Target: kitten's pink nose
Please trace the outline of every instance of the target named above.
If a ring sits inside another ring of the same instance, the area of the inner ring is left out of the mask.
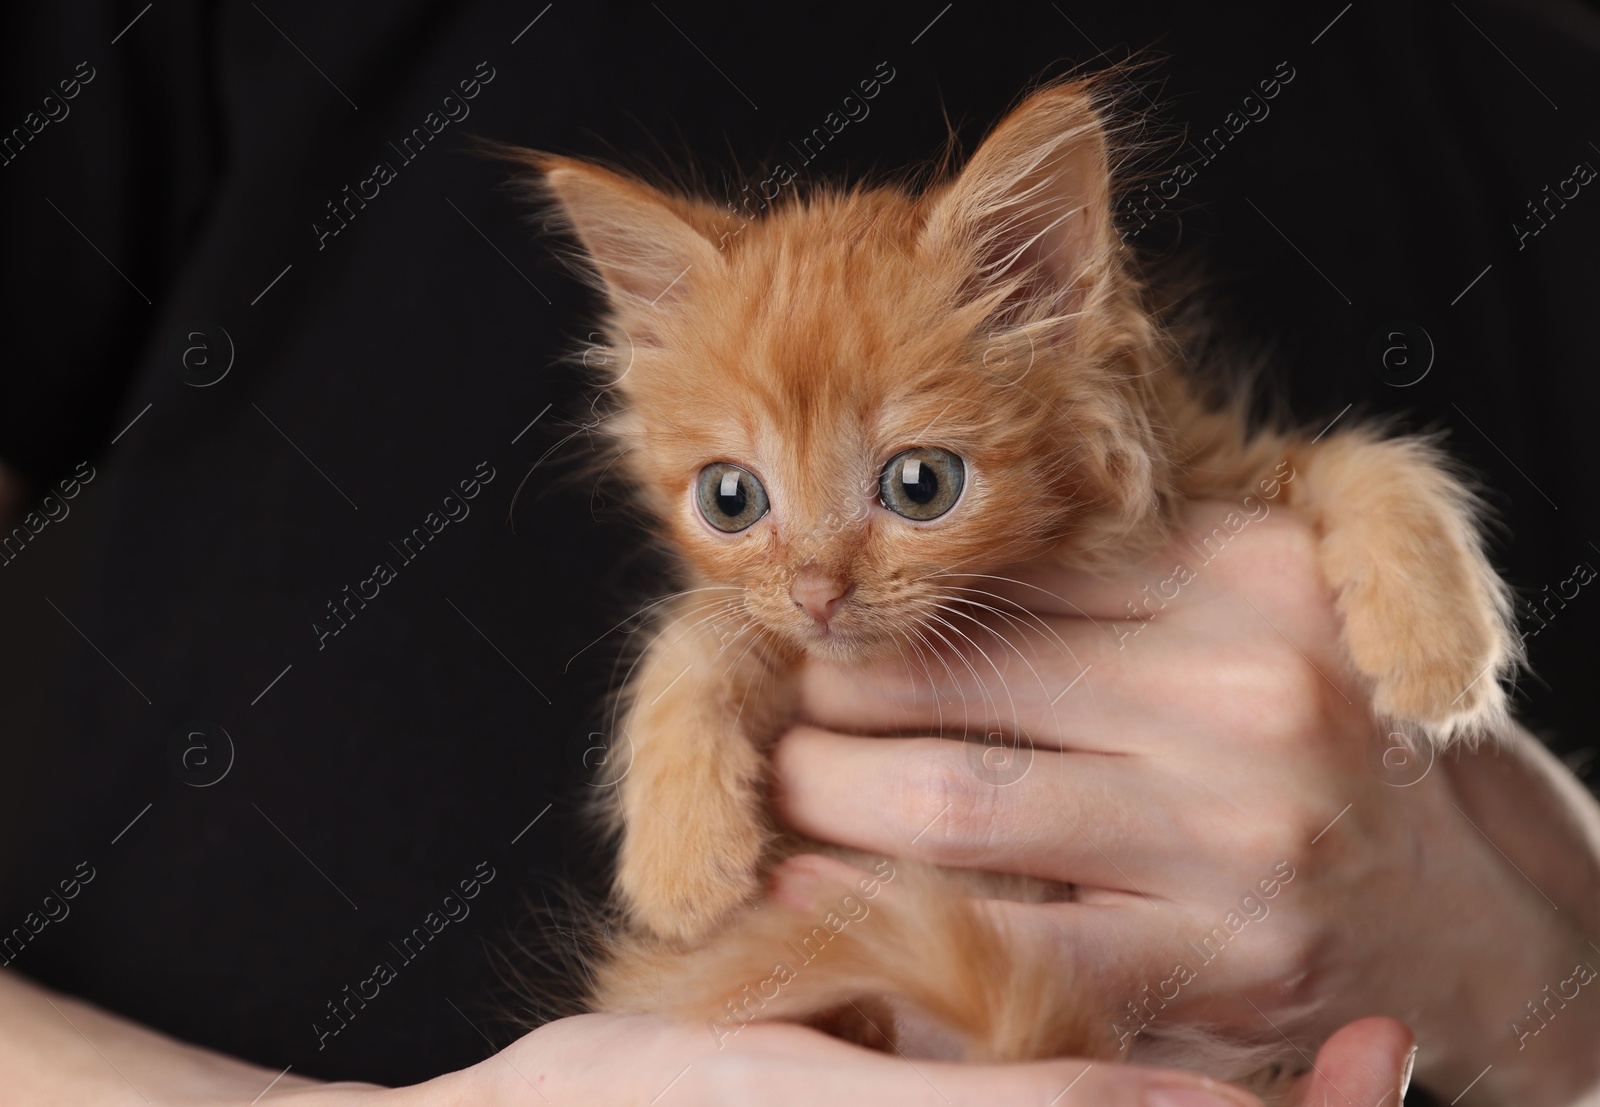
[[[800,570],[790,589],[790,596],[795,605],[805,611],[820,625],[825,627],[854,587],[845,583],[819,569],[808,568]]]

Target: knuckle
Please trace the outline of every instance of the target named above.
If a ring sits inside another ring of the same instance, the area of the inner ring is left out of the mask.
[[[976,778],[958,743],[937,739],[917,743],[909,753],[905,776],[906,823],[918,846],[942,861],[957,863],[981,856],[993,833],[995,810],[995,788]]]
[[[1269,556],[1283,565],[1313,567],[1317,560],[1318,540],[1316,534],[1305,521],[1287,512],[1275,512],[1259,522],[1256,535],[1259,554]]]
[[[1249,724],[1263,742],[1272,746],[1299,744],[1321,732],[1327,691],[1320,675],[1305,658],[1278,642],[1273,648],[1262,650],[1242,664],[1234,679],[1239,685]]]
[[[1259,927],[1249,946],[1249,956],[1258,972],[1278,979],[1293,978],[1304,973],[1315,961],[1318,944],[1309,928],[1290,918],[1274,919],[1274,925]]]
[[[1289,865],[1292,871],[1299,871],[1305,866],[1313,851],[1313,843],[1324,829],[1327,820],[1324,814],[1314,814],[1305,804],[1282,804],[1257,810],[1248,821],[1237,825],[1232,836],[1236,856],[1249,859],[1260,866]]]

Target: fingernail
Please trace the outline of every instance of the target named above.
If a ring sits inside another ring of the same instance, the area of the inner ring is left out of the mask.
[[[1407,1055],[1403,1066],[1399,1088],[1399,1097],[1402,1104],[1409,1087],[1413,1073],[1418,1047],[1413,1045]]]
[[[1192,1087],[1178,1086],[1169,1086],[1150,1090],[1146,1095],[1144,1107],[1241,1107],[1241,1100]]]

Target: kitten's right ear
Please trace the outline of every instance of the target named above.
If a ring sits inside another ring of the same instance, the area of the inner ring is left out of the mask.
[[[560,221],[574,234],[597,273],[612,304],[623,316],[647,316],[652,310],[668,306],[695,280],[692,271],[707,273],[723,266],[723,259],[703,228],[691,223],[700,213],[687,202],[667,195],[643,183],[585,161],[523,150],[516,160],[536,170],[541,190],[548,196]]]

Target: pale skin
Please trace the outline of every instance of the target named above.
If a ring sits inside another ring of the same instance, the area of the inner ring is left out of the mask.
[[[1410,1066],[1411,1033],[1392,1019],[1358,1017],[1395,1008],[1431,1032],[1466,1012],[1493,1011],[1466,1047],[1427,1062],[1442,1078],[1493,1049],[1510,1016],[1545,983],[1566,979],[1572,935],[1543,917],[1557,914],[1466,834],[1449,834],[1450,796],[1567,912],[1591,920],[1597,834],[1585,797],[1532,753],[1439,766],[1417,786],[1396,790],[1367,771],[1354,721],[1361,712],[1294,669],[1292,649],[1250,632],[1230,603],[1193,604],[1207,613],[1185,618],[1175,605],[1112,653],[1090,655],[1091,625],[1073,651],[1096,668],[1056,705],[1077,750],[1107,749],[1127,775],[1049,768],[1050,758],[1087,758],[1048,749],[1052,732],[1027,710],[1027,681],[1013,673],[1011,695],[1037,746],[1027,775],[983,799],[949,770],[947,743],[858,739],[811,727],[792,731],[776,750],[784,815],[814,835],[887,852],[1072,880],[1085,887],[1079,904],[1010,909],[1018,925],[1060,927],[1064,951],[1078,950],[1107,972],[1168,974],[1171,944],[1201,935],[1282,858],[1294,861],[1296,874],[1270,902],[1273,911],[1183,990],[1171,1010],[1243,1020],[1253,1013],[1229,996],[1244,990],[1266,1014],[1285,1001],[1261,983],[1315,969],[1305,998],[1327,998],[1326,1027],[1352,1021],[1324,1044],[1302,1088],[1305,1104],[1394,1105]],[[919,1104],[1251,1104],[1243,1093],[1159,1069],[1065,1061],[994,1067],[901,1061],[785,1025],[751,1026],[721,1049],[703,1027],[674,1026],[651,1016],[590,1015],[549,1024],[475,1066],[402,1090],[282,1077],[259,1102],[295,1099],[310,1104],[613,1104],[670,1103]],[[248,1104],[277,1073],[186,1045],[0,972],[0,1085],[15,1104],[115,1103]],[[1248,581],[1250,599],[1329,675],[1336,673],[1328,601],[1308,566],[1309,546],[1272,520],[1240,536],[1234,568],[1210,565],[1205,586],[1219,592]],[[1492,1070],[1461,1103],[1576,1103],[1578,1093],[1546,1092],[1550,1073],[1580,1087],[1583,1043],[1595,1040],[1591,1016],[1575,1001],[1528,1043],[1541,1071],[1495,1064],[1524,1082],[1508,1084]],[[870,693],[911,690],[905,673],[831,674],[817,669],[804,682],[810,718],[863,730],[909,725]],[[1055,574],[1036,579],[1090,609],[1122,585]],[[1415,996],[1466,983],[1458,1004],[1411,1009],[1378,985]],[[1462,983],[1429,948],[1476,958],[1478,977]],[[1035,591],[1028,602],[1069,642],[1078,630]],[[1456,912],[1439,907],[1452,897],[1472,903],[1485,928],[1465,936]],[[1381,926],[1351,925],[1352,903],[1383,903]],[[1345,803],[1353,805],[1313,847],[1308,840]],[[1426,847],[1428,865],[1385,860]],[[1030,660],[1044,678],[1052,651],[1042,646]],[[1484,944],[1505,956],[1505,965],[1484,967]],[[1094,850],[1055,808],[1065,811],[1101,847]],[[1160,740],[1177,719],[1187,740]],[[1169,675],[1140,689],[1158,663]],[[1055,675],[1076,676],[1068,658]]]
[[[996,1104],[1051,1104],[1066,1107],[1241,1107],[1258,1102],[1240,1092],[1179,1073],[1063,1060],[1005,1067],[907,1061],[851,1046],[804,1028],[778,1024],[750,1026],[722,1051],[701,1026],[670,1025],[653,1016],[585,1015],[548,1024],[477,1065],[411,1087],[388,1089],[366,1084],[323,1084],[238,1061],[172,1040],[70,998],[45,992],[11,973],[0,973],[0,1083],[7,1103],[27,1107],[157,1103],[187,1107],[240,1107],[253,1103],[291,1103],[308,1107],[632,1107],[652,1103],[706,1107],[813,1107],[820,1102],[849,1107],[983,1107]],[[1400,1023],[1369,1018],[1344,1029],[1320,1051],[1303,1103],[1395,1105],[1408,1068],[1413,1038]]]
[[[1013,650],[958,618],[950,620],[978,640],[948,664],[898,661],[849,671],[813,663],[800,682],[805,724],[790,731],[774,750],[781,816],[818,840],[953,866],[1010,871],[1078,885],[1076,903],[995,906],[1012,925],[1057,934],[1062,957],[1124,1007],[1121,1030],[1201,1018],[1249,1033],[1306,1026],[1318,1037],[1357,1016],[1383,1014],[1404,1018],[1419,1035],[1418,1078],[1460,1105],[1600,1103],[1600,990],[1589,992],[1574,966],[1600,964],[1600,816],[1589,795],[1524,731],[1474,752],[1444,753],[1426,774],[1382,736],[1360,687],[1340,660],[1337,612],[1315,568],[1313,533],[1284,510],[1246,528],[1210,564],[1180,548],[1110,579],[1039,568],[982,583],[1039,614],[1003,626]],[[983,719],[1027,732],[1034,746],[1026,767],[975,761],[973,748],[940,738],[859,738],[842,732],[932,733]],[[1194,577],[1142,624],[1128,620],[1124,604],[1151,582],[1169,579],[1181,559]],[[1228,505],[1192,506],[1187,522],[1206,532]],[[1537,1020],[1525,1006],[1559,993],[1542,1012]],[[1292,1009],[1317,1004],[1305,1020]]]

